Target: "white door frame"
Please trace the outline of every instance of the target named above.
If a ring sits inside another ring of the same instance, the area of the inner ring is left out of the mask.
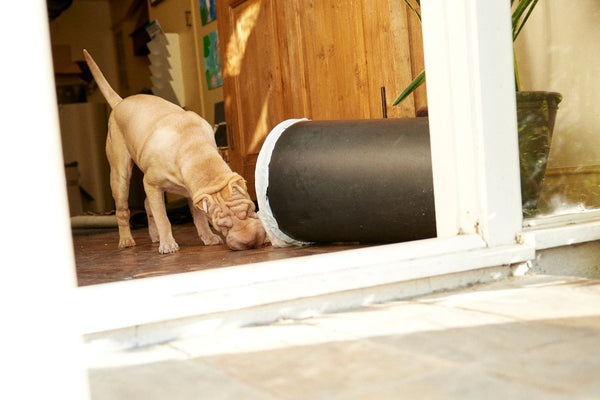
[[[2,302],[10,308],[3,325],[10,336],[3,341],[3,362],[9,362],[13,378],[0,389],[28,391],[34,392],[39,388],[47,396],[49,388],[60,388],[62,397],[82,398],[86,397],[85,372],[77,357],[79,341],[77,333],[91,333],[219,311],[226,311],[390,283],[523,262],[534,258],[538,238],[547,247],[599,239],[600,223],[581,220],[566,231],[553,227],[523,232],[519,188],[518,155],[509,0],[422,0],[424,45],[427,72],[435,199],[439,238],[309,257],[85,287],[75,289],[75,274],[58,124],[45,1],[11,2],[10,15],[0,27],[5,41],[4,53],[9,61],[0,64],[4,137],[0,155],[4,191],[0,201],[2,224],[2,242],[9,255],[2,271]],[[56,359],[64,360],[68,368],[55,368]],[[74,395],[64,396],[67,389]]]

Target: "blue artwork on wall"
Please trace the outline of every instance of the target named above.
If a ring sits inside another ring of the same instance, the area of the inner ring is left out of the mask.
[[[213,31],[204,37],[204,62],[207,85],[208,89],[213,89],[222,86],[222,79],[221,64],[217,31]]]
[[[216,9],[215,0],[199,0],[202,24],[205,25],[216,19]]]

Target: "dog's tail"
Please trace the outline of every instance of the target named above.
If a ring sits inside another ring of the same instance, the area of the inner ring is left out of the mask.
[[[83,52],[86,62],[89,67],[92,74],[101,92],[111,108],[113,108],[122,101],[122,98],[114,91],[93,59],[89,53],[84,49]]]

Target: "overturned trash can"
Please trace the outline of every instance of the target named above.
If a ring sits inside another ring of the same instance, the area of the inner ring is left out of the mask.
[[[275,127],[268,135],[258,157],[255,176],[259,215],[273,245],[279,247],[317,242],[323,243],[340,242],[383,243],[408,241],[436,237],[436,230],[430,144],[427,118],[335,121],[286,120]]]

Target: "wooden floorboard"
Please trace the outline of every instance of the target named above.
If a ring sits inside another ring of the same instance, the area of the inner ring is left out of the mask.
[[[118,231],[114,229],[73,229],[73,236],[78,284],[81,286],[192,271],[246,264],[279,259],[338,251],[365,246],[353,245],[317,245],[297,248],[275,248],[271,246],[245,251],[231,251],[225,245],[213,246],[203,246],[191,222],[173,226],[173,234],[180,247],[179,253],[164,255],[158,254],[158,244],[151,243],[147,228],[139,228],[132,231],[136,244],[134,248],[118,249]]]

